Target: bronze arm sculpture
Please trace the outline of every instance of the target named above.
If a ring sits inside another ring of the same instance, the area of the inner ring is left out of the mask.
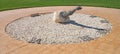
[[[73,14],[76,10],[78,10],[83,9],[79,6],[69,11],[62,11],[54,12],[53,20],[57,23],[61,23],[68,22],[70,21],[70,17],[69,16]]]

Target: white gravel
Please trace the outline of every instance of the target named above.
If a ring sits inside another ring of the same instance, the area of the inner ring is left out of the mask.
[[[71,21],[71,22],[64,24],[55,23],[52,19],[53,15],[53,13],[49,13],[47,14],[42,14],[31,17],[32,16],[26,17],[25,17],[15,20],[7,25],[6,28],[6,33],[7,33],[12,37],[18,40],[20,40],[25,41],[30,43],[45,44],[64,44],[73,43],[77,43],[93,40],[100,37],[105,35],[106,34],[110,31],[112,27],[110,23],[106,20],[100,17],[92,16],[93,15],[88,15],[84,14],[76,13],[71,16],[70,15]]]

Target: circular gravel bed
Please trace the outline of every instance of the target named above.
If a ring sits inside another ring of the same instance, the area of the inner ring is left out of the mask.
[[[105,35],[106,34],[110,31],[112,27],[110,23],[106,20],[100,17],[95,16],[91,15],[82,14],[78,13],[76,13],[70,16],[71,20],[70,22],[64,24],[56,23],[52,20],[53,16],[53,13],[48,13],[46,14],[34,14],[30,16],[20,18],[16,20],[15,20],[7,25],[6,28],[6,33],[10,35],[13,38],[31,43],[44,44],[64,44],[77,43],[93,40],[100,37]]]

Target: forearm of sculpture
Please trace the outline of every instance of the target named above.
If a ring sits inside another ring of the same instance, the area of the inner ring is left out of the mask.
[[[67,12],[67,16],[69,16],[73,14],[76,10],[74,9],[75,10],[71,10]]]
[[[71,15],[77,10],[83,9],[79,6],[74,9],[67,12],[66,16],[70,16]]]

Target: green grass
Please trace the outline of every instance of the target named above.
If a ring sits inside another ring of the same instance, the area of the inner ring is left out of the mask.
[[[120,0],[0,0],[0,11],[12,9],[23,8],[32,7],[45,6],[62,6],[67,5],[67,6],[71,5],[75,5],[88,6],[92,6],[105,7],[112,8],[116,8],[120,9]]]

